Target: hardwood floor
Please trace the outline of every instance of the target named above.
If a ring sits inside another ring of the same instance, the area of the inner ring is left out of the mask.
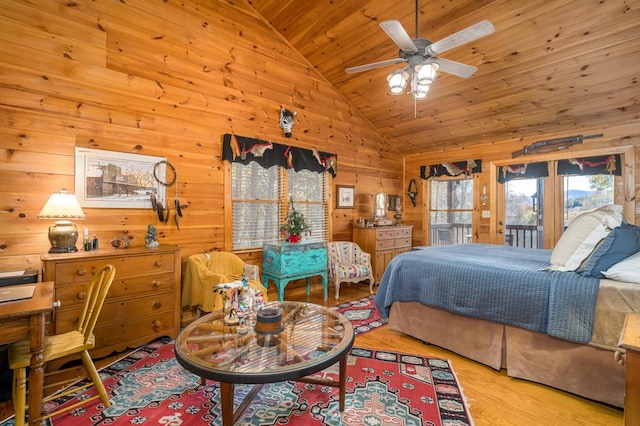
[[[622,410],[592,401],[542,385],[508,377],[504,371],[497,371],[438,347],[426,344],[416,339],[391,331],[386,326],[356,338],[355,346],[414,353],[424,356],[444,358],[451,360],[455,372],[467,398],[471,413],[476,426],[531,425],[565,425],[614,426],[623,424],[623,414]],[[342,284],[339,301],[333,299],[331,288],[328,301],[323,300],[321,287],[312,287],[311,297],[306,297],[306,287],[288,288],[285,292],[285,300],[306,301],[326,306],[330,306],[369,295],[368,284]],[[121,353],[96,361],[96,365],[99,369],[126,355]],[[0,420],[12,414],[11,402],[0,403]],[[270,298],[276,299],[277,295],[269,293]]]

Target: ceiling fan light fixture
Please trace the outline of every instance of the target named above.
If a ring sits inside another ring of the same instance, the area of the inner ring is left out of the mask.
[[[427,97],[429,90],[431,86],[427,84],[416,84],[412,89],[412,94],[415,99],[419,100],[424,99]]]
[[[389,84],[390,92],[393,94],[402,94],[406,87],[410,77],[409,73],[404,69],[400,69],[402,70],[397,70],[389,74],[387,78]]]
[[[437,76],[437,70],[439,69],[439,65],[434,62],[429,62],[416,65],[414,69],[415,74],[415,78],[418,85],[429,85],[434,81]]]

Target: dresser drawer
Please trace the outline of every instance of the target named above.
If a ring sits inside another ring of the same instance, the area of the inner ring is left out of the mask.
[[[378,250],[384,250],[393,249],[395,246],[395,240],[393,239],[389,239],[385,240],[378,240],[376,244],[377,251]]]
[[[389,229],[377,229],[377,239],[378,241],[383,240],[387,240],[396,238],[396,234],[397,230],[392,228],[387,228]]]
[[[149,295],[150,297],[157,293],[168,292],[174,292],[176,285],[174,281],[175,277],[174,272],[167,272],[162,274],[150,276],[140,276],[123,279],[119,279],[117,275],[110,287],[105,304],[116,299],[125,299],[143,295]],[[88,282],[77,283],[57,286],[55,290],[56,299],[62,301],[59,310],[76,309],[80,309],[86,296],[86,289]]]
[[[103,265],[111,263],[116,267],[116,279],[130,276],[155,274],[161,272],[173,272],[175,259],[173,253],[151,255],[143,256],[117,257],[71,262],[61,262],[56,265],[55,276],[56,285],[88,281]]]
[[[99,324],[94,331],[96,339],[96,348],[113,348],[117,350],[123,350],[129,347],[135,347],[147,343],[157,336],[161,336],[165,335],[174,338],[177,334],[178,330],[174,328],[174,312],[160,312],[155,315],[117,322],[111,322],[107,324]],[[90,351],[94,356],[95,351]]]
[[[157,294],[142,298],[128,299],[111,303],[105,303],[100,314],[97,325],[99,327],[109,323],[116,322],[129,321],[138,317],[151,316],[159,312],[172,311],[175,309],[175,295],[170,293],[166,294]],[[80,313],[79,310],[61,310],[56,313],[56,325],[58,333],[64,333],[76,329]]]
[[[395,238],[406,237],[411,237],[411,233],[412,229],[410,228],[401,228],[395,230]]]
[[[402,247],[406,247],[411,245],[411,238],[409,237],[405,237],[407,238],[396,238],[394,241],[396,249],[397,248]]]

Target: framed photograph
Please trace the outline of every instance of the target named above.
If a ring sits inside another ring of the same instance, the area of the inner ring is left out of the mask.
[[[336,208],[342,208],[351,209],[355,208],[355,186],[349,186],[337,185],[336,196]]]
[[[156,200],[164,203],[165,197],[165,186],[156,180],[156,176],[161,177],[165,182],[166,168],[166,157],[161,157],[75,147],[75,194],[82,207],[111,208],[152,208],[151,199],[151,194],[155,195]]]

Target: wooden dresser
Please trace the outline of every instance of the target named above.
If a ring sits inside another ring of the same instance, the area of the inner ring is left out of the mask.
[[[84,301],[86,286],[96,271],[108,262],[116,267],[116,274],[94,331],[96,338],[96,347],[91,352],[92,357],[102,357],[117,351],[138,347],[160,336],[176,337],[180,327],[180,279],[181,269],[180,248],[174,245],[161,245],[156,248],[134,247],[123,249],[114,249],[110,247],[93,251],[81,251],[74,253],[56,254],[42,253],[43,273],[43,281],[55,281],[55,293],[54,300],[59,300],[61,305],[54,313],[54,333],[61,333],[75,329]]]
[[[619,345],[626,350],[625,362],[626,374],[625,378],[626,386],[625,390],[624,417],[624,426],[640,425],[640,314],[627,314]]]
[[[386,268],[390,261],[397,255],[410,250],[412,243],[412,227],[408,226],[386,226],[382,227],[362,228],[353,227],[353,239],[364,251],[370,253],[372,261],[372,266],[376,283],[379,284]]]

